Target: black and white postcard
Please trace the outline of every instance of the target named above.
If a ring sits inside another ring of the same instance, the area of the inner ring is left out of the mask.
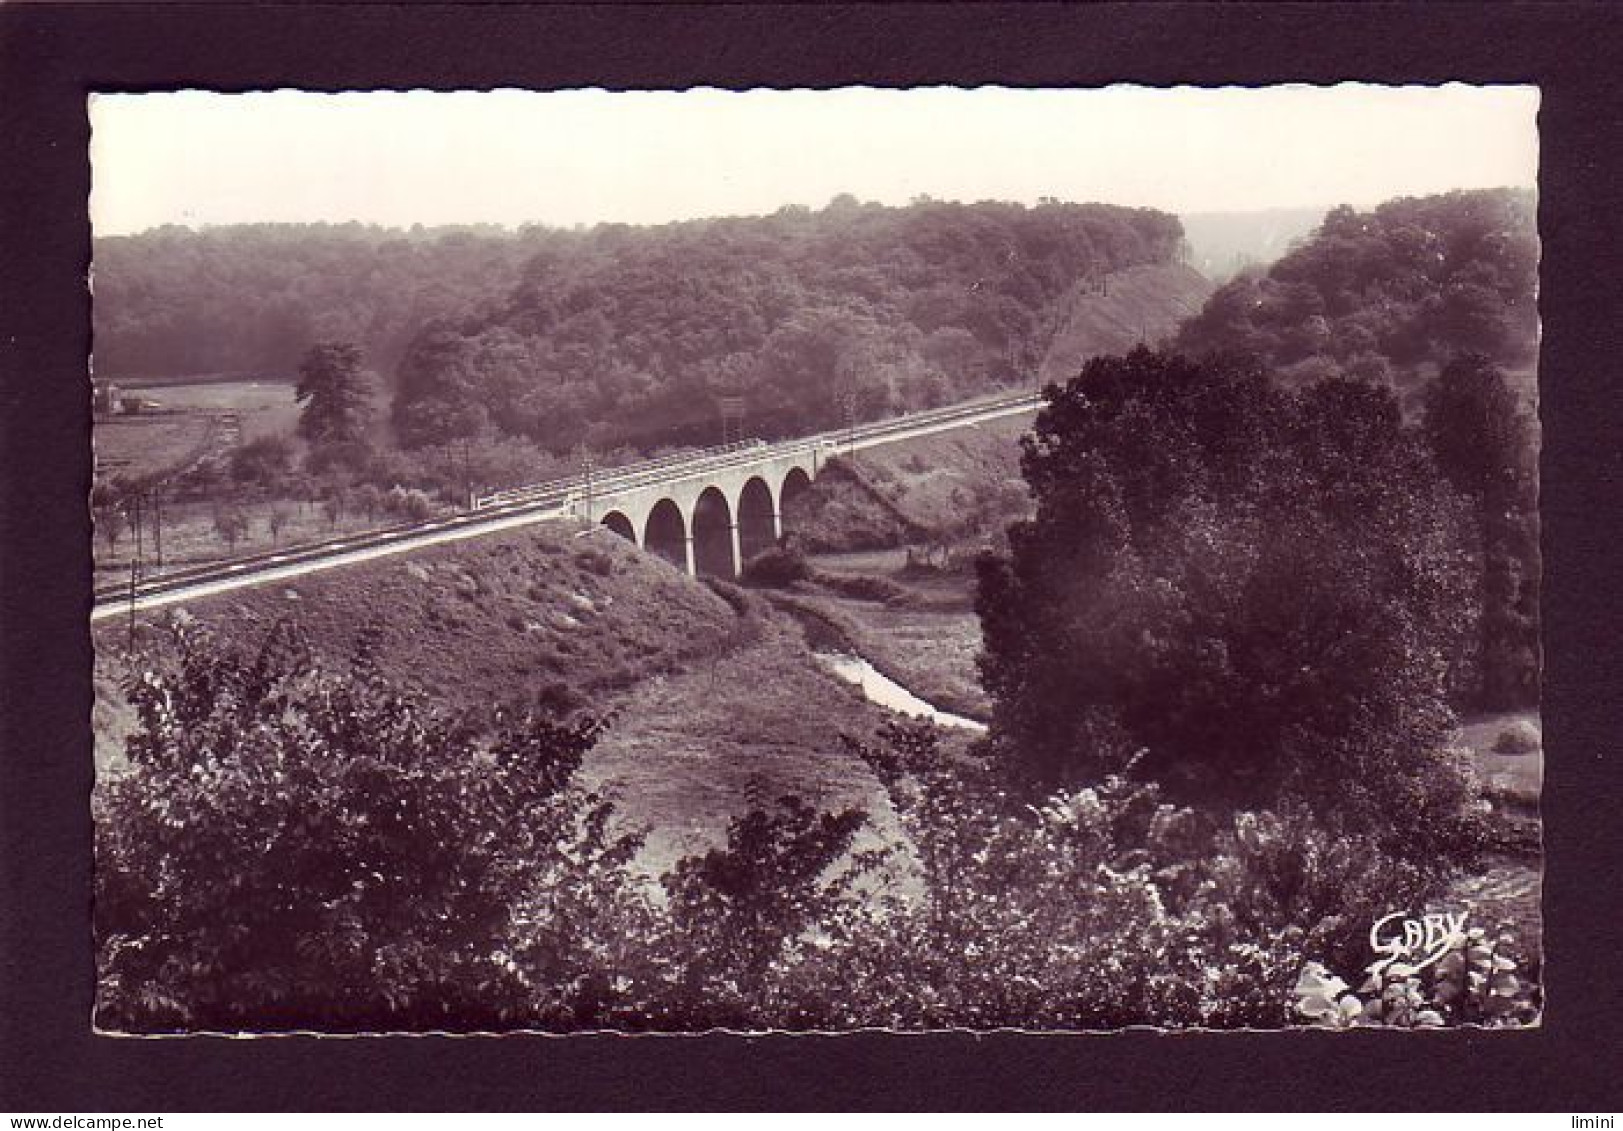
[[[91,92],[95,640],[95,1028],[105,1034],[676,1033],[1530,1028],[1543,1004],[1538,138],[1536,86],[1334,86],[395,91]]]

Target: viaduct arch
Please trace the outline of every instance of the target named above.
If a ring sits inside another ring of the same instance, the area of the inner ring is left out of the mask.
[[[820,449],[810,446],[797,451],[777,452],[754,461],[734,461],[678,481],[600,490],[590,497],[573,498],[571,508],[577,516],[594,522],[693,575],[735,578],[750,559],[776,544],[783,533],[783,503],[809,488],[819,469]]]

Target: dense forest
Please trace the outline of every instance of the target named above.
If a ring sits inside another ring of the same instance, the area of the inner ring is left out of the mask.
[[[510,286],[545,233],[528,228],[515,234],[496,227],[413,229],[407,231],[354,224],[242,225],[200,230],[168,226],[136,235],[97,238],[94,248],[95,369],[98,376],[115,380],[191,378],[207,376],[290,376],[309,347],[318,341],[341,340],[358,344],[376,367],[387,370],[426,320],[467,311],[493,292]]]
[[[1302,385],[1331,375],[1347,375],[1397,387],[1410,410],[1418,409],[1425,379],[1436,375],[1456,354],[1479,353],[1512,375],[1530,373],[1537,351],[1536,283],[1539,253],[1533,195],[1528,191],[1501,189],[1395,199],[1365,214],[1344,206],[1331,210],[1316,231],[1262,273],[1243,273],[1218,290],[1178,337],[1177,347],[1194,355],[1217,349],[1248,352],[1289,382]]]
[[[1104,288],[1112,271],[1175,259],[1183,236],[1177,219],[1163,213],[1098,205],[921,202],[895,209],[841,197],[819,212],[790,207],[766,217],[703,220],[646,228],[607,224],[587,230],[394,232],[354,226],[258,226],[201,232],[169,229],[97,243],[97,371],[110,378],[209,373],[288,374],[315,341],[352,341],[394,386],[393,424],[408,445],[443,441],[486,425],[563,449],[585,439],[597,447],[706,438],[714,432],[718,397],[742,395],[750,429],[766,434],[828,425],[849,416],[927,407],[1030,377],[1056,330],[1063,299],[1080,288]]]

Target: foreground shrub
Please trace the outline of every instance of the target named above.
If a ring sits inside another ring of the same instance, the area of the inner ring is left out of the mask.
[[[257,655],[238,655],[184,623],[175,628],[179,661],[170,669],[133,676],[126,690],[141,720],[126,747],[132,770],[97,789],[97,929],[102,952],[97,1023],[113,1029],[466,1029],[559,1019],[577,1023],[596,1018],[611,954],[593,941],[625,934],[622,872],[638,842],[609,835],[607,806],[572,783],[597,730],[589,720],[563,726],[533,714],[507,720],[493,733],[479,734],[458,718],[439,715],[383,683],[363,649],[351,671],[324,671],[289,631],[274,633]]]
[[[349,666],[326,668],[286,629],[246,656],[184,622],[174,627],[175,660],[127,682],[140,722],[126,744],[131,770],[97,789],[98,1024],[127,1031],[588,1029],[1115,1028],[1130,1025],[1274,1027],[1296,1022],[1301,972],[1310,959],[1350,970],[1366,959],[1369,924],[1394,905],[1423,907],[1440,875],[1396,857],[1380,838],[1325,824],[1307,805],[1222,816],[1171,803],[1135,762],[1089,786],[1059,790],[1033,805],[1005,790],[998,760],[944,745],[928,724],[895,725],[851,749],[882,787],[894,826],[852,806],[829,813],[792,796],[757,805],[731,822],[724,845],[679,861],[654,884],[631,867],[641,841],[617,830],[611,806],[575,782],[598,727],[588,719],[494,709],[487,722],[437,713],[383,681],[364,643]]]
[[[893,603],[905,600],[910,594],[908,589],[887,578],[869,575],[851,575],[820,572],[815,573],[815,581],[824,588],[843,597],[879,603]]]
[[[1372,838],[1329,832],[1306,811],[1240,814],[1227,822],[1167,802],[1155,784],[1113,774],[1094,786],[1055,793],[1039,806],[1024,805],[1002,791],[992,763],[947,753],[929,726],[891,727],[877,744],[855,747],[885,787],[910,844],[919,898],[892,897],[870,925],[871,939],[844,957],[844,984],[869,996],[867,1024],[1111,1028],[1135,1024],[1272,1027],[1289,1023],[1292,984],[1307,954],[1357,954],[1370,922],[1395,899],[1422,899],[1436,877],[1388,856]]]
[[[845,959],[866,942],[863,929],[869,922],[858,882],[875,863],[874,855],[852,852],[855,837],[868,821],[865,813],[852,807],[835,814],[820,812],[797,797],[784,797],[768,808],[757,808],[731,823],[726,846],[682,861],[663,877],[669,920],[653,949],[678,972],[649,1021],[659,1028],[803,1028],[830,1025],[829,997],[843,994],[842,980],[823,978],[830,955]]]
[[[803,552],[798,547],[771,547],[747,561],[742,572],[742,579],[749,584],[771,587],[784,588],[810,577],[810,567]]]
[[[1528,1025],[1538,1021],[1541,996],[1536,985],[1523,977],[1515,941],[1507,932],[1492,937],[1480,926],[1457,934],[1439,960],[1429,966],[1382,958],[1371,964],[1357,992],[1318,961],[1306,963],[1295,986],[1295,1013],[1325,1028],[1345,1028],[1369,1026],[1396,1028],[1432,1028],[1466,1024],[1497,1028]]]
[[[1538,751],[1542,744],[1541,733],[1535,725],[1526,720],[1517,720],[1498,734],[1492,748],[1494,753],[1505,755],[1524,755]]]

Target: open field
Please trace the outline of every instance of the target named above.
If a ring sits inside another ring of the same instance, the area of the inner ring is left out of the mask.
[[[212,416],[200,413],[154,413],[99,417],[94,423],[93,444],[98,470],[105,474],[119,474],[131,477],[146,477],[176,468],[205,453],[215,426]]]
[[[246,439],[269,432],[292,432],[301,410],[295,399],[296,386],[293,381],[214,382],[170,385],[142,391],[142,395],[161,402],[167,408],[190,412],[235,412],[242,419]]]
[[[109,470],[141,477],[171,470],[200,454],[199,448],[207,442],[216,417],[228,413],[237,415],[242,443],[267,435],[292,434],[301,410],[294,398],[295,387],[291,382],[249,381],[166,385],[125,391],[159,403],[161,408],[143,413],[114,415],[96,418],[93,436],[98,459]]]
[[[162,539],[163,563],[166,568],[207,563],[343,534],[374,529],[391,520],[366,516],[350,510],[331,520],[318,505],[305,500],[247,500],[230,504],[247,522],[233,550],[224,540],[214,524],[215,504],[206,501],[165,503],[162,512]],[[136,548],[131,530],[121,532],[116,546],[111,547],[99,530],[93,543],[97,585],[127,580]],[[145,532],[142,559],[144,577],[155,573],[156,562],[150,527]],[[273,534],[270,527],[272,513],[279,508],[286,520],[278,533]]]
[[[1538,727],[1537,712],[1516,712],[1465,719],[1461,739],[1471,748],[1484,784],[1491,792],[1510,801],[1536,805],[1542,787],[1543,769],[1543,747],[1522,753],[1510,753],[1494,749],[1496,742],[1506,729],[1519,722]]]

